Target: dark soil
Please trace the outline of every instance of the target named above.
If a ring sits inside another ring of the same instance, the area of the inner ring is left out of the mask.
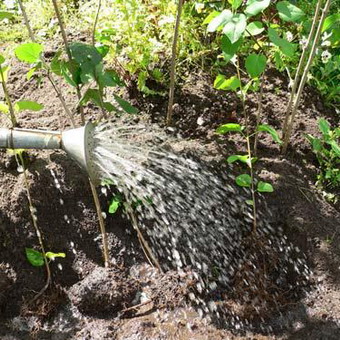
[[[258,155],[261,159],[256,169],[258,176],[273,183],[275,191],[265,196],[274,226],[283,227],[288,238],[305,253],[314,272],[307,285],[305,295],[301,291],[278,307],[280,312],[257,322],[273,332],[260,331],[261,327],[240,330],[219,325],[200,316],[190,303],[192,278],[177,272],[161,273],[148,264],[131,224],[120,214],[108,215],[106,221],[112,265],[110,269],[103,268],[101,241],[95,210],[87,177],[63,152],[29,151],[26,160],[30,191],[37,214],[37,221],[43,235],[47,251],[66,252],[66,258],[57,258],[51,265],[53,283],[39,299],[31,301],[45,284],[46,276],[44,267],[32,267],[25,258],[25,248],[38,248],[38,241],[32,223],[24,183],[23,173],[18,172],[14,156],[5,151],[0,153],[0,339],[150,339],[304,339],[340,339],[340,206],[328,203],[314,185],[318,169],[316,161],[304,134],[318,135],[317,120],[324,116],[334,125],[338,124],[336,113],[324,107],[315,89],[307,88],[296,121],[291,145],[286,156],[280,155],[278,146],[266,135],[260,135]],[[244,142],[236,135],[218,136],[213,132],[222,123],[242,121],[241,104],[234,94],[213,90],[211,76],[197,72],[177,89],[174,110],[174,124],[184,139],[176,146],[178,152],[192,152],[203,161],[221,169],[225,158],[236,150],[244,151]],[[13,100],[24,99],[36,100],[45,105],[41,112],[23,112],[18,115],[20,127],[62,130],[70,127],[49,83],[44,80],[38,85],[36,79],[25,81],[26,68],[16,62],[12,69],[8,87]],[[288,98],[287,81],[283,75],[271,70],[267,75],[263,103],[263,123],[268,123],[280,131]],[[162,124],[166,113],[167,102],[164,97],[146,97],[138,94],[128,99],[141,110],[141,118]],[[254,116],[257,106],[256,97],[252,94],[247,101],[247,108]],[[64,92],[69,102],[76,103],[75,95],[64,86]],[[107,210],[111,193],[101,196],[102,207]],[[88,119],[97,117],[96,110],[90,107],[85,110]],[[237,308],[236,298],[227,302],[231,308]],[[9,126],[8,120],[2,115],[1,126]]]

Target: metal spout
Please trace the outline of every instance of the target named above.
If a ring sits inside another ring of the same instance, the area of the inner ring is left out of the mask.
[[[20,128],[10,129],[0,128],[0,148],[21,149],[62,149],[73,159],[77,162],[79,166],[85,170],[91,175],[93,166],[90,163],[90,150],[92,150],[93,141],[92,132],[95,126],[89,121],[85,126],[78,128],[68,130],[63,132],[57,131],[38,130],[30,129],[18,129]]]

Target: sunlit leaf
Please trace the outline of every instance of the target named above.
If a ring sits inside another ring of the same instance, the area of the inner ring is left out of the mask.
[[[248,17],[257,15],[258,14],[267,8],[270,4],[270,0],[248,0],[247,2],[247,6],[245,10],[245,12]]]
[[[0,11],[0,21],[4,20],[5,19],[11,19],[14,15],[13,13],[6,11]]]
[[[40,60],[40,56],[43,50],[43,46],[41,44],[35,43],[28,43],[18,46],[15,50],[15,54],[18,59],[25,62],[31,63],[35,63],[39,61]]]
[[[292,43],[285,39],[281,38],[278,34],[275,29],[271,28],[268,28],[268,34],[269,38],[273,44],[279,47],[283,54],[290,57],[294,56],[295,51],[296,49],[296,45]]]
[[[210,32],[215,32],[220,26],[224,27],[226,23],[228,23],[231,19],[233,15],[231,11],[229,10],[223,10],[220,14],[212,19],[209,24],[207,28],[207,31]]]
[[[229,78],[227,78],[223,75],[219,74],[216,78],[214,82],[214,86],[216,89],[225,90],[230,90],[234,91],[240,87],[241,85],[241,83],[239,79],[235,76],[233,76]]]
[[[334,13],[326,18],[323,24],[322,28],[322,32],[326,31],[332,28],[335,24],[340,22],[340,13]]]
[[[44,107],[43,105],[33,101],[19,101],[15,103],[14,108],[16,112],[24,111],[25,110],[36,111],[40,111]]]
[[[230,124],[225,124],[221,126],[216,129],[216,133],[220,134],[224,134],[228,132],[242,132],[242,131],[244,127],[239,124],[233,123],[228,123]]]
[[[7,114],[9,112],[9,108],[8,105],[3,102],[0,102],[0,112]]]
[[[50,260],[54,260],[57,257],[65,258],[66,256],[66,254],[61,252],[60,253],[46,252],[46,257],[50,259]]]
[[[124,111],[130,114],[134,114],[138,113],[138,109],[134,107],[126,101],[118,96],[114,94],[113,95],[114,97],[117,102],[121,107]]]
[[[250,35],[255,36],[263,32],[264,30],[263,24],[262,23],[258,21],[254,21],[254,22],[249,23],[246,28],[245,36],[249,36]]]
[[[5,58],[1,55],[0,56],[0,65],[5,62]]]
[[[230,20],[226,23],[223,29],[223,33],[230,39],[231,43],[235,43],[236,42],[240,39],[244,32],[247,26],[246,17],[244,14],[234,14]]]
[[[111,214],[114,214],[118,209],[121,204],[121,199],[119,197],[115,196],[111,201],[111,203],[110,203],[108,212]]]
[[[242,38],[237,41],[238,42],[232,43],[231,43],[230,39],[225,35],[224,34],[221,40],[221,47],[223,54],[224,60],[227,62],[229,62],[236,53],[241,45],[243,41],[243,39]]]

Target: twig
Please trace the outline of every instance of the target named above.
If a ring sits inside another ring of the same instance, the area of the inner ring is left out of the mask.
[[[130,307],[126,308],[120,311],[123,313],[124,313],[131,310],[137,309],[143,306],[151,303],[152,301],[153,300],[148,300],[144,302]]]
[[[260,88],[260,91],[258,95],[258,105],[256,117],[255,137],[254,144],[254,153],[255,157],[257,153],[258,139],[258,133],[256,133],[257,130],[260,123],[263,105],[262,103],[263,97],[263,92],[265,80],[265,70],[262,76]]]
[[[291,114],[287,119],[286,115],[287,124],[285,121],[284,131],[282,153],[285,153],[287,149],[292,131],[294,121],[300,101],[301,95],[305,85],[307,78],[308,73],[313,61],[316,52],[317,44],[321,35],[322,27],[330,6],[331,0],[327,0],[323,9],[322,12],[316,33],[315,34],[307,63],[304,69],[296,96],[294,96],[294,92],[292,90],[292,95],[290,95],[294,98],[290,100],[293,102],[289,105],[292,105]],[[316,25],[317,17],[317,12],[312,23]],[[317,9],[319,8],[318,6],[321,0],[319,0],[317,5]],[[295,86],[295,80],[294,83]]]
[[[92,44],[94,47],[95,43],[95,33],[99,17],[99,15],[101,7],[101,0],[98,1],[98,6],[95,19],[93,27],[92,36]]]
[[[170,73],[170,81],[169,98],[167,116],[167,125],[170,126],[172,122],[172,118],[173,106],[174,98],[175,76],[176,57],[177,53],[177,44],[179,32],[180,21],[183,3],[183,0],[178,0],[178,4],[176,21],[173,39],[172,50],[171,66]]]
[[[33,43],[34,41],[35,43],[35,38],[28,19],[27,14],[25,10],[25,8],[22,2],[22,0],[17,0],[21,11],[25,22],[25,27],[26,25],[29,35],[29,36]]]

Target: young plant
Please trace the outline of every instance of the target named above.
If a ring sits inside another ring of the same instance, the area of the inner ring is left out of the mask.
[[[44,254],[32,248],[25,248],[26,257],[28,261],[32,266],[39,267],[44,265]],[[46,251],[45,256],[49,261],[53,261],[58,257],[63,258],[67,257],[65,253],[59,253],[47,252]]]
[[[321,138],[315,137],[309,134],[306,136],[310,143],[319,163],[320,167],[320,171],[317,177],[317,185],[320,187],[327,187],[336,188],[340,186],[340,128],[331,129],[330,124],[324,119],[320,119],[318,123],[321,134],[322,134]]]

